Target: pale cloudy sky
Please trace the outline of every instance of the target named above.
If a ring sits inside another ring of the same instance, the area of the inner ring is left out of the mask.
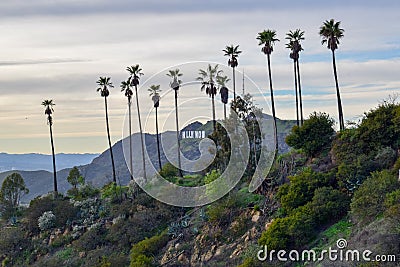
[[[105,133],[103,100],[96,91],[96,81],[99,76],[111,76],[115,86],[109,98],[109,108],[111,129],[114,142],[121,139],[127,100],[119,90],[119,83],[127,77],[126,66],[140,64],[145,74],[142,78],[143,87],[138,92],[145,120],[152,104],[146,90],[150,84],[159,83],[164,90],[160,111],[161,120],[173,111],[172,95],[168,90],[168,80],[160,77],[172,66],[195,61],[210,61],[226,65],[226,60],[221,50],[228,44],[239,44],[243,52],[239,58],[239,70],[244,72],[269,98],[265,59],[256,40],[257,33],[265,29],[275,29],[281,42],[277,43],[272,57],[272,61],[277,117],[284,119],[295,119],[292,65],[284,38],[287,31],[299,28],[305,31],[304,50],[301,55],[301,67],[304,108],[305,116],[314,111],[324,111],[337,118],[336,100],[330,50],[321,45],[318,30],[323,21],[332,18],[341,21],[346,33],[337,52],[338,72],[346,121],[356,119],[400,88],[400,2],[396,0],[368,1],[284,1],[257,0],[251,1],[137,1],[119,0],[115,1],[39,0],[35,1],[5,0],[0,2],[0,31],[2,35],[0,43],[0,126],[0,152],[17,153],[37,152],[50,154],[48,128],[41,104],[42,99],[53,99],[56,104],[54,116],[54,134],[57,152],[101,152],[108,147]],[[182,105],[182,124],[197,116],[210,116],[209,103],[199,88],[185,91],[183,87],[180,94]],[[185,72],[183,82],[191,82],[197,74]],[[163,130],[174,129],[174,123],[163,123]],[[145,130],[153,131],[151,116]],[[263,100],[256,98],[256,102],[266,110]],[[191,63],[204,68],[207,63]],[[228,68],[222,67],[227,75],[231,74]],[[223,116],[219,105],[218,116]],[[237,87],[241,88],[240,76]]]

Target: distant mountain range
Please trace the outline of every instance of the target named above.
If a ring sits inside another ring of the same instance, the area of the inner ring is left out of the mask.
[[[53,170],[52,161],[52,156],[43,154],[32,153],[26,154],[16,154],[0,153],[0,172],[3,172],[13,170],[36,171],[40,170],[51,171]],[[61,170],[66,168],[70,168],[74,166],[84,165],[88,164],[95,158],[100,154],[67,154],[61,153],[56,155],[56,162],[57,170]]]
[[[22,198],[22,202],[28,202],[37,196],[45,194],[53,190],[52,165],[51,156],[36,154],[8,155],[4,153],[0,155],[0,165],[4,165],[1,156],[8,159],[8,166],[12,166],[20,170],[13,170],[0,173],[0,185],[6,176],[13,172],[17,172],[22,175],[30,192]],[[112,172],[110,158],[110,151],[108,149],[99,155],[91,154],[58,154],[57,159],[58,165],[57,169],[61,170],[57,172],[58,186],[58,190],[63,193],[72,187],[66,179],[72,166],[77,166],[87,182],[91,183],[97,187],[102,186],[112,180]],[[130,174],[125,159],[123,146],[126,146],[125,151],[128,147],[128,140],[121,140],[113,145],[113,150],[116,172],[118,179],[118,183],[124,185],[128,183],[130,179]],[[168,131],[160,134],[163,143],[163,147],[161,153],[161,159],[163,165],[167,162],[176,160],[176,133],[172,131]],[[286,152],[290,149],[284,141],[291,128],[295,125],[295,121],[281,120],[277,120],[278,131],[279,149],[280,153]],[[185,157],[192,160],[196,159],[201,155],[198,146],[201,139],[184,139],[181,143],[181,151]],[[145,133],[145,143],[148,154],[148,158],[146,161],[146,166],[150,166],[150,161],[153,166],[157,166],[157,156],[156,135]],[[136,133],[132,135],[134,156],[133,157],[133,163],[134,175],[142,176],[142,169],[140,143],[140,135]],[[183,131],[188,130],[205,131],[207,136],[212,130],[212,123],[210,122],[203,124],[199,122],[195,122],[182,129]],[[149,167],[147,170],[147,175],[152,175],[155,169]],[[38,170],[37,166],[43,166],[42,170]],[[75,164],[80,160],[81,164]],[[127,158],[128,160],[128,152],[126,151]],[[82,163],[86,159],[87,163]],[[66,167],[61,169],[62,166]]]

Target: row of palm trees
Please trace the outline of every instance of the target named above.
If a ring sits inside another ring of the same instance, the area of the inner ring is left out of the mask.
[[[143,177],[146,181],[146,169],[144,149],[144,142],[138,95],[138,86],[140,82],[140,78],[143,74],[139,65],[134,65],[126,68],[129,75],[126,81],[121,82],[121,90],[127,98],[128,102],[129,128],[130,170],[133,171],[131,109],[133,90],[135,90],[136,104],[141,142],[141,146]],[[214,102],[218,89],[221,96],[221,101],[224,106],[224,117],[226,120],[226,105],[228,102],[228,89],[225,84],[230,80],[227,76],[223,76],[223,71],[218,69],[218,65],[213,66],[209,65],[205,70],[200,69],[198,80],[201,84],[201,90],[211,97],[213,126],[215,131],[215,104]],[[294,31],[290,31],[285,35],[288,42],[285,46],[292,51],[289,56],[293,61],[295,95],[296,97],[296,113],[297,125],[302,125],[304,119],[303,112],[301,89],[299,59],[299,54],[303,49],[300,42],[304,39],[304,31],[297,29]],[[328,49],[332,51],[332,59],[338,105],[340,130],[344,130],[344,124],[343,113],[336,69],[335,52],[343,36],[344,30],[340,28],[340,22],[336,22],[332,19],[324,22],[320,29],[319,33],[322,38],[322,44],[327,44]],[[268,29],[258,33],[257,39],[262,47],[261,51],[266,55],[272,108],[272,116],[276,126],[276,116],[271,64],[271,56],[275,43],[279,41],[274,30]],[[174,70],[170,70],[167,74],[172,80],[169,85],[174,91],[177,146],[177,155],[179,175],[182,176],[180,152],[178,99],[178,92],[182,83],[181,78],[183,75],[178,68]],[[116,174],[109,127],[107,97],[109,96],[109,88],[114,87],[110,77],[100,77],[97,82],[98,86],[97,90],[104,99],[106,126],[110,153],[112,164],[113,181],[116,182]],[[223,51],[225,56],[228,56],[228,64],[232,69],[233,95],[233,101],[237,100],[236,92],[235,69],[238,65],[238,56],[243,52],[239,50],[239,45],[229,45]],[[50,134],[53,159],[54,183],[54,192],[57,192],[57,185],[54,146],[52,130],[53,121],[52,116],[54,104],[52,100],[46,100],[41,103],[45,108],[45,112],[50,130]],[[156,115],[156,129],[158,160],[158,166],[161,170],[161,158],[159,142],[158,121],[158,111],[160,100],[160,85],[152,85],[148,90],[153,101]],[[274,127],[275,143],[275,152],[278,152],[278,144],[277,127]]]

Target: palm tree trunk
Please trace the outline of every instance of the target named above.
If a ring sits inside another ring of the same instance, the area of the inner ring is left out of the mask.
[[[236,92],[235,87],[236,89],[235,74],[235,67],[231,68],[233,69],[233,88],[234,98],[234,102],[236,99]]]
[[[224,102],[224,120],[226,120],[226,105]]]
[[[57,185],[56,168],[55,151],[54,147],[54,143],[52,129],[52,125],[53,124],[49,123],[50,135],[51,145],[52,153],[53,171],[53,176],[54,192],[54,196],[56,197],[58,193]]]
[[[301,84],[299,64],[299,60],[297,58],[296,62],[297,68],[297,78],[298,84],[299,96],[300,112],[300,120],[302,126],[304,121],[303,114],[302,97]]]
[[[138,119],[140,135],[141,145],[142,162],[143,174],[144,181],[147,182],[146,172],[145,155],[144,144],[142,127],[141,120],[139,102],[137,89],[137,85],[135,85],[136,102],[138,115]]]
[[[214,133],[216,129],[216,124],[215,111],[215,107],[214,94],[212,94],[212,112],[213,128]]]
[[[299,112],[298,101],[298,97],[297,80],[297,73],[296,62],[297,61],[293,60],[294,68],[294,78],[295,90],[295,94],[296,110],[296,118],[297,126],[299,126]]]
[[[339,88],[337,73],[336,67],[335,54],[334,50],[332,50],[332,58],[334,75],[336,87],[336,91],[337,97],[338,106],[339,120],[340,130],[343,131],[344,129],[344,123],[342,106],[340,93]]]
[[[277,123],[275,109],[275,105],[273,92],[272,79],[271,67],[270,60],[270,54],[267,54],[268,71],[269,77],[270,92],[271,96],[272,108],[272,112],[274,123],[274,128],[275,146],[275,153],[274,158],[276,158],[278,151],[278,138],[277,127]]]
[[[178,96],[178,92],[177,90],[173,90],[175,91],[175,103],[176,121],[176,128],[177,146],[177,150],[178,168],[178,172],[180,177],[183,177],[181,166],[180,148],[180,143],[179,130],[179,126],[178,109],[178,102],[177,104]]]
[[[158,109],[156,106],[155,110],[156,118],[156,134],[157,146],[158,156],[159,170],[163,169],[162,168],[161,160],[160,149],[159,138],[158,121]]]
[[[104,97],[105,105],[106,124],[106,125],[108,140],[108,142],[110,151],[112,167],[113,177],[113,182],[116,183],[116,178],[115,167],[113,154],[111,140],[109,127],[108,112],[107,97]]]
[[[128,103],[129,119],[129,147],[130,165],[130,179],[133,180],[133,174],[132,176],[133,170],[133,165],[132,148],[132,135],[131,118],[131,101],[132,100],[128,99]]]

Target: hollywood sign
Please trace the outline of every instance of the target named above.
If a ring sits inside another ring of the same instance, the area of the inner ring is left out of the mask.
[[[202,139],[206,137],[205,131],[181,131],[181,135],[182,139]]]

